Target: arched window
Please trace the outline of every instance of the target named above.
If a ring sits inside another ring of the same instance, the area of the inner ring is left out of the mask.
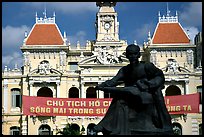
[[[200,104],[202,104],[202,85],[198,86],[197,87],[197,92],[200,93]]]
[[[68,124],[64,127],[62,132],[60,133],[63,135],[81,135],[80,128],[78,124],[74,124],[73,122],[72,124],[66,123]]]
[[[69,96],[67,97],[72,98],[79,98],[79,90],[75,87],[73,87],[69,89]]]
[[[12,107],[21,107],[21,99],[22,101],[21,96],[20,89],[16,88],[12,88],[14,89],[11,89],[12,99]]]
[[[72,123],[70,126],[70,128],[78,133],[80,133],[80,128],[78,124]]]
[[[53,93],[51,89],[47,87],[43,87],[39,89],[37,93],[37,97],[53,97]],[[39,135],[46,135],[51,135],[50,128],[48,125],[42,125],[39,129]],[[48,118],[49,117],[43,116],[37,116],[38,118],[38,120],[43,119],[44,120]],[[49,130],[49,134],[48,133],[48,128]]]
[[[172,126],[173,124],[173,129],[174,135],[182,135],[182,128],[180,124],[178,123],[173,123]]]
[[[93,87],[89,87],[86,92],[86,98],[97,98],[96,89]]]
[[[53,93],[51,89],[47,87],[43,87],[39,89],[37,93],[37,96],[40,97],[53,97]]]
[[[39,128],[39,135],[52,135],[51,129],[49,125],[45,124],[47,125],[41,125]]]
[[[20,127],[15,126],[11,126],[13,127],[10,127],[10,135],[20,135]]]
[[[98,135],[96,134],[98,133],[94,132],[93,128],[95,128],[93,127],[97,125],[93,123],[90,123],[87,127],[87,135]]]
[[[199,124],[199,135],[202,135],[202,124]]]
[[[172,96],[177,95],[181,95],[181,91],[180,88],[174,85],[169,85],[171,86],[167,87],[166,91],[165,94],[166,92],[165,96]]]

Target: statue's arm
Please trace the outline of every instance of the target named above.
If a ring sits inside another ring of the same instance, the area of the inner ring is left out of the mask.
[[[100,89],[98,88],[109,87],[114,87],[118,85],[123,83],[124,73],[123,74],[124,69],[123,71],[124,68],[122,67],[118,72],[112,79],[108,80],[107,80],[104,82],[103,82],[96,87],[96,88]]]

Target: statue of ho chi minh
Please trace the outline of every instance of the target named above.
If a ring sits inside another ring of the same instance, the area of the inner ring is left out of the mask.
[[[126,66],[122,67],[118,72],[113,78],[102,83],[95,88],[108,93],[112,93],[114,96],[110,106],[105,116],[93,129],[97,132],[101,132],[105,135],[173,135],[173,131],[172,126],[170,114],[168,112],[165,104],[163,95],[161,91],[164,87],[165,78],[163,72],[152,63],[148,62],[139,62],[140,54],[140,47],[136,45],[132,44],[127,46],[126,51],[126,56],[129,60],[130,63]],[[117,85],[122,84],[120,83],[124,83],[125,87],[118,87]]]

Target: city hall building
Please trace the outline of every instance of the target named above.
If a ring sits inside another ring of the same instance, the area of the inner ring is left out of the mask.
[[[106,94],[102,91],[95,90],[95,86],[115,76],[119,69],[129,63],[125,55],[125,50],[127,46],[127,40],[120,40],[118,15],[114,8],[117,2],[95,2],[99,9],[96,15],[95,27],[96,33],[96,40],[87,41],[85,45],[80,45],[80,41],[76,45],[72,45],[68,39],[65,32],[62,34],[56,22],[54,13],[53,18],[39,17],[36,12],[36,21],[29,33],[25,32],[25,37],[20,48],[23,56],[23,65],[20,69],[16,66],[12,69],[6,67],[2,71],[2,134],[7,135],[56,135],[58,131],[62,131],[68,123],[76,130],[80,131],[84,135],[88,135],[93,134],[93,127],[102,119],[110,104],[111,100],[111,94]],[[201,97],[198,101],[193,95],[202,94],[202,54],[200,50],[197,50],[197,46],[191,42],[189,37],[179,22],[177,12],[174,17],[168,14],[164,16],[159,13],[157,26],[152,34],[147,33],[147,40],[140,46],[142,55],[140,61],[149,61],[153,63],[165,73],[165,87],[162,91],[164,97],[172,97],[166,101],[167,108],[171,115],[175,133],[182,135],[197,135],[202,134],[202,110]],[[182,112],[180,106],[168,106],[173,98],[180,97],[177,101],[178,104],[185,100],[188,104],[184,104]],[[202,36],[198,35],[196,40],[202,48]],[[194,112],[192,106],[194,102],[198,102],[198,110]],[[42,107],[44,99],[48,107]],[[56,107],[51,115],[51,107]],[[201,59],[197,57],[197,52],[201,55]],[[187,97],[191,97],[191,99],[182,99]],[[63,107],[65,102],[68,107]],[[99,103],[104,105],[102,108]],[[98,111],[93,112],[94,108]],[[90,106],[85,106],[89,103]]]

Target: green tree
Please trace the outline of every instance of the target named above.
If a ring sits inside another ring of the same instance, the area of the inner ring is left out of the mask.
[[[64,131],[58,131],[57,134],[66,135],[83,135],[80,133],[81,132],[72,128],[71,124],[68,123],[64,129],[62,130]]]

